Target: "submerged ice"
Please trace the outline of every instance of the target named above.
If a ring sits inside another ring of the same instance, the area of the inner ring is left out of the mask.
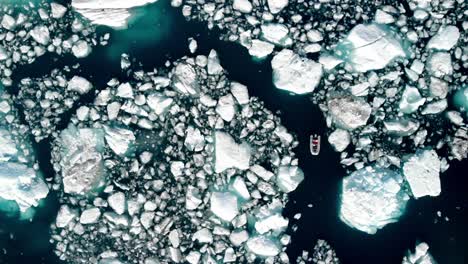
[[[407,195],[405,190],[402,186],[403,182],[403,178],[398,172],[385,168],[369,167],[365,167],[354,172],[343,179],[341,199],[340,215],[340,219],[348,225],[359,230],[370,234],[374,234],[386,225],[398,221],[399,217],[404,213],[409,196]]]

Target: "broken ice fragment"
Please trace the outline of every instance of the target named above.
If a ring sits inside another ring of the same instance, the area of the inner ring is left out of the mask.
[[[427,48],[431,49],[442,50],[449,50],[454,46],[455,46],[458,41],[460,34],[459,30],[456,26],[452,26],[451,25],[447,26],[441,26],[438,31],[437,34],[432,37],[429,41],[427,45]]]
[[[84,195],[94,191],[102,185],[105,179],[105,169],[101,152],[103,151],[104,143],[104,133],[101,129],[77,128],[73,125],[69,125],[67,129],[63,130],[60,136],[58,143],[61,148],[60,157],[60,164],[62,172],[62,179],[64,192],[68,193]]]
[[[316,87],[319,83],[322,75],[322,65],[306,58],[303,58],[293,52],[292,50],[284,49],[273,57],[271,63],[273,71],[273,82],[277,88],[290,91],[299,94],[301,94],[313,92]]]
[[[329,98],[327,103],[330,115],[333,119],[337,126],[348,130],[352,130],[365,125],[370,116],[371,110],[371,106],[363,99],[359,97],[354,96],[350,94],[339,94],[333,96]]]
[[[250,199],[250,194],[247,188],[244,180],[240,177],[236,177],[232,183],[231,186],[234,192],[243,199],[246,200]]]
[[[415,198],[426,196],[438,196],[441,191],[441,185],[439,176],[441,163],[437,154],[434,150],[419,150],[413,155],[406,159],[403,164],[403,173],[409,184],[412,192]]]
[[[243,105],[248,103],[249,101],[249,95],[248,90],[246,86],[237,82],[232,82],[231,85],[231,92],[237,101],[238,103]]]
[[[0,162],[0,198],[16,202],[16,203],[23,214],[28,208],[38,206],[40,200],[46,197],[49,191],[48,187],[40,175],[33,169],[24,164],[8,162]]]
[[[186,134],[186,138],[184,144],[189,150],[199,152],[197,151],[201,151],[204,148],[205,144],[205,139],[198,128],[195,128],[191,126],[188,126]]]
[[[348,61],[354,69],[359,72],[365,72],[372,70],[383,69],[390,62],[399,57],[405,57],[405,53],[402,47],[401,41],[395,36],[395,33],[388,29],[376,24],[367,24],[369,25],[360,24],[353,28],[343,43],[341,43],[340,48],[344,53],[342,57],[348,60]]]
[[[427,67],[429,71],[433,76],[438,77],[442,77],[446,75],[450,75],[451,74],[453,70],[452,66],[452,62],[450,54],[445,52],[436,52],[431,55],[427,61]]]
[[[82,77],[78,76],[74,76],[68,83],[67,88],[67,90],[78,92],[80,94],[85,94],[89,92],[93,87],[93,85],[86,79]]]
[[[247,244],[247,249],[253,253],[259,256],[267,257],[272,256],[276,256],[280,251],[279,245],[276,242],[269,238],[264,236],[257,236],[249,239],[246,244]]]
[[[409,197],[402,186],[403,178],[398,172],[383,168],[365,167],[354,172],[350,176],[343,178],[340,213],[340,219],[348,225],[366,233],[375,234],[377,230],[382,228],[389,223],[397,222],[400,216],[404,213]]]
[[[84,58],[88,56],[91,53],[92,49],[90,45],[85,41],[84,40],[80,40],[73,44],[72,51],[73,55],[78,58]]]
[[[269,0],[267,1],[269,9],[272,14],[276,14],[280,12],[287,6],[289,1],[287,0]]]
[[[89,224],[96,223],[101,215],[101,213],[99,209],[97,208],[92,208],[84,211],[82,213],[80,217],[80,223],[83,224]]]
[[[162,95],[155,93],[148,95],[147,98],[146,102],[151,109],[158,115],[159,115],[165,112],[170,105],[172,104],[173,100],[172,98],[168,98]]]
[[[404,258],[402,264],[435,264],[437,263],[434,259],[429,252],[429,247],[426,243],[422,242],[424,243],[419,243],[416,247],[415,252],[413,253],[409,250]]]
[[[237,10],[243,13],[249,13],[251,12],[253,7],[249,0],[234,0],[233,5],[233,9]]]
[[[337,152],[341,152],[345,150],[350,143],[351,142],[351,138],[349,132],[345,130],[341,129],[337,129],[331,133],[328,138],[329,143],[330,143]]]
[[[127,129],[116,127],[103,126],[104,128],[106,141],[109,146],[117,155],[121,156],[125,156],[129,151],[133,145],[136,139],[133,132]]]
[[[18,150],[15,142],[13,138],[11,137],[13,136],[9,131],[0,128],[0,147],[1,145],[0,152],[0,162],[8,161],[11,159],[15,159],[18,153]]]
[[[126,198],[124,193],[122,192],[118,192],[109,196],[108,199],[109,206],[118,214],[120,215],[124,213],[126,208]]]
[[[62,205],[59,210],[58,214],[56,218],[56,226],[60,228],[63,228],[67,226],[72,220],[78,216],[78,214],[77,210],[75,210],[71,209],[68,205]]]
[[[217,216],[221,219],[228,222],[232,221],[237,215],[239,211],[237,197],[229,192],[214,192],[211,196],[210,201],[211,207],[211,211]]]
[[[426,99],[421,96],[418,89],[413,87],[407,86],[403,92],[401,100],[399,104],[400,111],[404,113],[409,114],[415,112],[420,106],[424,104]]]
[[[289,36],[289,29],[285,25],[273,23],[268,23],[270,24],[265,24],[261,26],[262,36],[261,34],[262,39],[277,45],[282,46],[289,46],[292,44],[292,40]]]
[[[266,57],[272,53],[274,49],[274,45],[268,42],[259,40],[257,39],[253,39],[251,45],[249,48],[249,54],[259,59],[262,59]]]
[[[220,74],[223,70],[222,65],[221,67],[220,62],[216,51],[215,50],[211,50],[209,54],[208,59],[207,68],[208,74],[212,75],[216,75]]]
[[[220,173],[229,168],[235,168],[245,170],[249,168],[250,159],[251,151],[250,146],[246,143],[237,144],[233,138],[229,134],[219,131],[214,132],[215,142],[215,169],[216,173]]]
[[[173,86],[179,91],[183,93],[188,93],[193,95],[197,93],[199,84],[198,85],[197,75],[194,68],[190,65],[186,63],[179,63],[173,71],[172,82]]]
[[[281,166],[278,170],[276,181],[277,184],[281,190],[287,193],[294,191],[298,186],[304,179],[304,174],[300,168],[296,166]]]
[[[46,45],[49,43],[50,39],[50,35],[49,31],[47,27],[40,25],[42,26],[37,26],[33,28],[30,32],[31,37],[37,42],[40,44],[45,45]]]
[[[216,108],[216,112],[220,115],[222,119],[228,122],[230,122],[233,118],[236,112],[235,103],[234,99],[232,95],[228,94],[229,95],[221,96],[219,100]]]
[[[397,119],[393,119],[385,121],[384,120],[384,125],[386,129],[388,134],[392,135],[401,136],[408,136],[412,134],[418,130],[420,123],[415,120],[414,120],[407,118],[401,118]]]
[[[432,114],[438,114],[444,111],[448,106],[448,104],[446,99],[441,100],[437,101],[427,104],[421,112],[423,115]]]

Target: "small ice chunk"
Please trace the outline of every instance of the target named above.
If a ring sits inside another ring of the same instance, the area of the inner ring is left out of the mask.
[[[89,209],[85,209],[87,210],[83,211],[80,217],[80,223],[83,224],[89,224],[96,223],[101,215],[101,213],[99,209],[97,208],[91,208]]]
[[[189,38],[189,51],[193,54],[195,53],[198,47],[198,44],[196,40],[192,38]]]
[[[325,54],[319,57],[319,63],[323,65],[323,67],[326,71],[330,71],[331,70],[344,61],[334,56],[333,56]]]
[[[426,99],[422,97],[417,88],[406,86],[405,90],[403,92],[402,97],[399,104],[400,111],[406,114],[409,114],[415,112],[419,107],[425,103]]]
[[[187,129],[186,138],[184,144],[190,151],[196,151],[196,152],[200,151],[204,148],[205,144],[205,139],[198,128],[195,128],[191,126],[190,125]]]
[[[258,220],[255,224],[255,228],[258,233],[260,234],[264,234],[270,231],[271,230],[278,231],[282,231],[286,229],[288,225],[289,221],[285,218],[279,213],[276,213]]]
[[[49,191],[48,187],[40,175],[33,169],[24,164],[9,162],[0,162],[0,198],[6,200],[15,201],[21,212],[25,212],[28,208],[38,206],[40,200],[44,198],[48,195]]]
[[[68,9],[64,6],[60,4],[54,2],[52,3],[51,4],[51,9],[52,17],[58,19],[63,17],[67,10]]]
[[[451,57],[449,53],[443,52],[434,52],[430,57],[427,62],[427,67],[429,71],[432,75],[436,77],[440,77],[451,74],[453,70]]]
[[[441,191],[441,185],[439,176],[441,163],[437,154],[434,150],[430,149],[425,150],[419,150],[413,155],[406,159],[403,164],[403,173],[409,184],[415,198],[426,196],[438,196]]]
[[[429,247],[426,243],[422,242],[424,243],[420,243],[417,245],[414,253],[408,250],[407,254],[406,255],[403,259],[403,260],[402,264],[437,264],[437,263],[434,259],[429,252]]]
[[[233,5],[233,9],[237,10],[243,13],[249,13],[252,11],[253,7],[249,0],[234,0]]]
[[[366,233],[375,234],[377,230],[382,228],[389,223],[397,222],[400,216],[404,213],[409,196],[406,193],[405,189],[401,187],[403,183],[403,177],[398,173],[389,169],[369,167],[365,167],[354,172],[350,176],[343,178],[340,213],[340,219],[348,225]]]
[[[447,100],[445,99],[437,101],[427,104],[421,112],[423,115],[432,114],[438,114],[446,110],[448,106]]]
[[[122,156],[126,155],[136,139],[133,132],[127,129],[116,127],[103,126],[104,128],[106,141],[109,146],[117,155]]]
[[[46,26],[40,25],[36,26],[30,31],[30,33],[31,37],[38,43],[42,45],[47,45],[50,41],[50,35],[49,30]]]
[[[304,174],[300,168],[296,166],[282,166],[278,168],[277,179],[276,177],[276,182],[279,188],[283,191],[287,193],[294,191],[298,186],[304,179]]]
[[[414,120],[407,118],[399,118],[397,119],[393,119],[385,121],[384,120],[384,125],[388,133],[392,135],[401,136],[408,136],[416,132],[420,125],[416,120],[412,121]]]
[[[73,76],[71,80],[69,81],[67,86],[67,90],[78,92],[80,94],[85,94],[89,92],[93,87],[93,85],[86,79],[82,77],[78,76]]]
[[[86,57],[91,53],[92,49],[90,45],[85,41],[83,40],[78,40],[72,47],[72,52],[74,56],[78,58],[82,58]]]
[[[172,98],[169,98],[159,94],[155,93],[148,95],[146,102],[151,109],[158,115],[159,115],[165,112],[168,107],[172,104],[173,100]]]
[[[447,95],[449,90],[448,85],[448,83],[440,79],[433,77],[430,78],[430,83],[429,88],[431,96],[436,97],[442,98],[446,98]]]
[[[11,159],[16,158],[18,151],[16,144],[13,138],[13,136],[9,131],[0,128],[0,147],[1,145],[0,152],[0,162],[8,161]]]
[[[327,103],[330,115],[338,126],[347,130],[352,130],[362,126],[366,125],[371,113],[372,108],[365,100],[359,97],[354,96],[350,94],[339,94],[330,97]]]
[[[301,94],[313,92],[319,83],[322,76],[322,65],[306,58],[303,58],[296,54],[292,50],[284,49],[273,57],[271,64],[273,71],[273,82],[277,88],[293,92],[299,94]]]
[[[233,96],[229,94],[228,95],[222,96],[219,100],[216,109],[216,111],[222,119],[228,122],[229,122],[233,119],[236,112],[235,102]]]
[[[197,241],[200,243],[212,243],[213,241],[213,236],[210,230],[206,228],[204,228],[199,230],[193,234],[192,240]]]
[[[193,210],[197,208],[202,202],[200,194],[198,189],[192,186],[188,186],[187,189],[185,203],[186,201],[186,206],[187,210]]]
[[[128,83],[123,83],[118,86],[116,95],[119,97],[124,98],[133,99],[134,97],[133,93],[133,89],[130,83],[126,82]]]
[[[237,82],[232,82],[231,85],[231,92],[239,104],[244,105],[242,104],[247,104],[249,101],[249,95],[248,90],[246,86]]]
[[[229,134],[219,131],[214,132],[215,142],[215,169],[216,173],[220,173],[229,168],[235,168],[245,170],[249,168],[250,159],[251,151],[250,146],[246,143],[237,144],[233,138]]]
[[[234,192],[243,199],[246,200],[250,199],[250,194],[248,190],[244,180],[240,177],[236,177],[232,183],[231,185]]]
[[[427,45],[427,48],[431,49],[442,50],[449,50],[456,45],[460,36],[460,33],[458,27],[450,25],[448,26],[441,26],[438,31],[437,34],[430,39]]]
[[[267,1],[269,9],[272,14],[276,14],[280,12],[287,6],[289,1],[287,0],[269,0]]]
[[[395,18],[390,14],[380,9],[378,9],[375,14],[375,16],[374,21],[379,24],[390,24],[394,22],[395,22]]]
[[[210,199],[211,210],[216,216],[225,221],[230,222],[236,217],[239,212],[238,201],[236,196],[228,192],[213,192]]]
[[[215,50],[211,50],[208,56],[207,70],[208,74],[212,75],[216,75],[220,74],[223,70],[222,65],[221,67],[220,62],[216,51]]]
[[[56,218],[56,226],[60,228],[64,228],[65,227],[74,219],[78,217],[78,213],[77,210],[75,210],[71,209],[68,205],[62,205],[59,210],[58,214]]]
[[[341,152],[345,150],[348,146],[350,144],[351,138],[349,132],[345,130],[341,129],[337,129],[331,133],[328,138],[329,143],[330,143],[337,152]]]
[[[268,42],[259,40],[257,39],[253,39],[251,45],[249,48],[249,54],[259,59],[262,59],[266,57],[272,53],[274,49],[274,45]]]
[[[198,80],[197,78],[197,74],[194,68],[190,65],[186,63],[181,63],[177,65],[173,71],[172,84],[176,89],[182,93],[187,93],[192,95],[196,94],[199,88]]]
[[[344,48],[345,53],[344,55],[355,70],[359,72],[365,72],[372,70],[382,69],[397,57],[405,57],[406,55],[399,40],[395,37],[393,32],[383,27],[376,24],[368,24],[370,25],[359,24],[353,28],[343,43],[346,48]]]
[[[124,193],[122,192],[116,192],[108,197],[108,201],[109,205],[117,214],[121,215],[125,212],[126,208],[126,198]]]
[[[283,46],[289,46],[292,44],[292,40],[289,36],[289,31],[288,27],[282,24],[274,23],[269,23],[261,26],[261,38],[276,45]]]
[[[280,252],[280,248],[278,244],[276,242],[269,238],[264,236],[256,236],[249,239],[246,244],[247,245],[247,249],[253,253],[259,256],[266,257],[272,257],[278,255]]]

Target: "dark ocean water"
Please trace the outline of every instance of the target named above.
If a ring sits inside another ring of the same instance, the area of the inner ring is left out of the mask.
[[[295,150],[306,179],[292,195],[285,212],[290,219],[297,213],[302,213],[301,220],[291,220],[291,224],[298,227],[297,233],[291,231],[292,243],[287,250],[292,262],[305,250],[311,252],[317,239],[326,239],[334,248],[343,264],[391,264],[400,263],[407,249],[414,249],[417,240],[427,242],[434,257],[440,264],[468,264],[468,162],[454,162],[448,171],[442,175],[442,194],[435,198],[425,198],[410,201],[406,213],[398,223],[388,225],[373,236],[351,229],[338,219],[340,183],[346,173],[339,163],[339,154],[333,151],[327,142],[324,134],[326,130],[325,121],[318,107],[311,102],[307,96],[292,95],[273,86],[271,79],[271,69],[269,60],[261,62],[254,61],[245,49],[238,44],[219,41],[217,31],[208,31],[203,24],[185,21],[179,10],[171,8],[167,1],[161,1],[149,7],[140,8],[136,19],[128,30],[113,32],[109,46],[96,48],[87,59],[78,60],[70,56],[58,57],[51,55],[44,56],[31,65],[25,66],[17,70],[14,76],[15,83],[25,77],[41,77],[55,68],[80,63],[79,73],[101,88],[113,77],[126,78],[126,74],[120,71],[120,53],[126,53],[142,64],[133,66],[147,70],[162,67],[167,60],[173,60],[189,54],[187,38],[192,37],[198,41],[197,54],[207,54],[212,49],[217,50],[223,67],[229,72],[229,78],[247,85],[251,96],[259,97],[265,104],[267,108],[280,115],[283,125],[296,134],[301,145]],[[32,222],[20,221],[0,214],[0,264],[46,264],[61,263],[53,253],[49,240],[49,225],[54,220],[58,207],[56,198],[51,193],[37,213]],[[34,145],[42,171],[50,176],[53,172],[50,163],[49,140]],[[310,155],[308,145],[310,133],[318,133],[323,135],[321,155],[315,157]],[[65,128],[75,107],[66,115],[59,129]],[[448,217],[449,222],[437,217],[437,211]],[[81,103],[91,102],[90,96],[82,98]],[[9,92],[16,92],[18,88],[12,87]],[[111,31],[101,27],[101,31]],[[314,205],[309,209],[308,204]]]

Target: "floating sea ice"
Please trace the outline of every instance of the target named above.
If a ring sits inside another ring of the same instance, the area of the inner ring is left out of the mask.
[[[403,92],[401,100],[399,104],[400,111],[406,114],[409,114],[415,112],[419,107],[425,103],[426,99],[422,97],[417,88],[406,86],[405,90]]]
[[[68,205],[62,205],[59,210],[58,214],[56,218],[56,226],[60,228],[64,228],[65,227],[74,219],[78,217],[78,210],[71,209]]]
[[[427,48],[431,49],[442,50],[449,50],[454,46],[455,46],[458,41],[460,34],[458,27],[449,25],[450,26],[441,26],[438,31],[437,34],[430,39],[427,45]]]
[[[129,151],[136,139],[133,132],[127,129],[115,127],[103,126],[104,128],[106,141],[109,146],[117,155],[121,156],[125,156]]]
[[[405,53],[402,47],[400,39],[399,41],[390,30],[375,24],[364,25],[360,24],[353,28],[343,43],[344,49],[344,56],[355,70],[359,72],[366,72],[370,70],[375,70],[384,68],[389,63],[397,57],[404,57]]]
[[[359,97],[354,96],[350,94],[338,94],[329,98],[327,103],[330,115],[333,119],[337,126],[341,127],[348,130],[352,130],[365,125],[369,119],[372,108],[365,100]]]
[[[300,168],[296,166],[282,166],[280,167],[279,167],[276,179],[276,182],[279,188],[283,191],[287,193],[294,191],[298,186],[304,179],[304,174]]]
[[[238,204],[238,200],[235,195],[228,192],[213,192],[210,199],[211,207],[211,211],[217,216],[221,219],[228,222],[232,221],[237,215],[239,211]]]
[[[128,20],[131,16],[129,9],[147,4],[156,2],[158,0],[135,0],[131,1],[123,0],[72,0],[72,7],[78,12],[86,18],[90,20],[94,24],[100,25],[104,25],[118,29],[123,29],[127,27]]]
[[[424,243],[419,243],[416,247],[415,251],[413,254],[409,249],[403,260],[402,264],[435,264],[437,263],[434,259],[429,252],[429,247],[426,243],[422,242]]]
[[[47,196],[49,189],[40,175],[33,169],[24,164],[8,162],[0,162],[0,198],[16,202],[21,212],[25,212],[28,208],[37,206],[39,201]]]
[[[384,126],[387,131],[388,134],[398,136],[408,136],[412,134],[417,131],[420,125],[418,121],[407,118],[400,118],[396,119],[393,119],[385,121],[384,122]]]
[[[61,148],[60,157],[60,164],[62,172],[62,177],[64,192],[74,194],[85,195],[101,186],[105,179],[105,168],[103,162],[102,152],[104,147],[104,132],[100,129],[82,128],[78,128],[71,124],[67,129],[63,130],[60,136],[58,144]]]
[[[337,152],[341,152],[345,150],[350,143],[351,141],[351,137],[348,131],[341,129],[337,129],[331,133],[328,138],[328,141]]]
[[[450,75],[451,74],[453,70],[451,57],[449,53],[443,52],[436,52],[431,55],[427,61],[427,67],[429,71],[433,76],[438,77],[442,77],[446,75]]]
[[[257,39],[253,39],[251,45],[249,49],[249,54],[259,59],[263,59],[264,58],[272,53],[274,49],[274,45],[268,42],[259,40]]]
[[[251,12],[253,7],[249,0],[234,0],[233,5],[233,9],[237,10],[243,13],[249,13]]]
[[[278,244],[276,242],[269,238],[264,236],[256,236],[249,239],[246,244],[247,245],[247,249],[253,253],[259,256],[267,257],[271,256],[275,256],[280,253],[280,248]]]
[[[197,74],[192,66],[186,63],[181,63],[177,65],[173,71],[172,81],[172,85],[179,91],[183,93],[188,93],[193,95],[197,93],[199,86],[197,78]]]
[[[364,232],[371,234],[375,234],[377,230],[382,228],[389,223],[397,222],[399,218],[404,212],[409,197],[404,189],[402,188],[403,178],[399,173],[386,168],[365,167],[354,172],[350,176],[343,178],[340,214],[340,219],[348,225]]]
[[[0,129],[0,147],[1,145],[0,152],[0,162],[3,162],[8,161],[12,159],[15,159],[18,153],[18,150],[15,142],[10,132],[4,129]]]
[[[93,87],[93,85],[86,79],[82,77],[78,76],[73,76],[71,80],[69,81],[67,86],[67,90],[78,92],[80,94],[85,94],[89,92]]]
[[[439,176],[441,163],[437,154],[434,150],[420,150],[405,160],[403,166],[403,173],[409,184],[412,192],[415,198],[426,196],[438,196],[441,191],[441,184]]]
[[[272,14],[276,14],[280,12],[287,6],[289,1],[287,0],[269,0],[267,1],[269,9]]]
[[[42,45],[46,45],[49,43],[50,39],[50,35],[49,30],[46,26],[39,25],[35,27],[30,31],[30,33],[31,37],[38,43]]]
[[[215,169],[216,173],[220,173],[229,168],[235,168],[245,170],[249,168],[250,159],[251,151],[250,146],[246,143],[237,144],[233,138],[229,134],[219,131],[214,132],[215,142]]]
[[[319,83],[322,75],[322,65],[309,59],[301,57],[293,52],[292,50],[284,49],[273,57],[271,64],[273,71],[273,82],[277,88],[290,91],[299,94],[301,94],[313,92],[316,87]]]
[[[289,36],[289,28],[282,24],[273,23],[269,23],[261,26],[261,35],[262,39],[272,43],[276,45],[283,46],[289,46],[292,44],[292,40]]]

